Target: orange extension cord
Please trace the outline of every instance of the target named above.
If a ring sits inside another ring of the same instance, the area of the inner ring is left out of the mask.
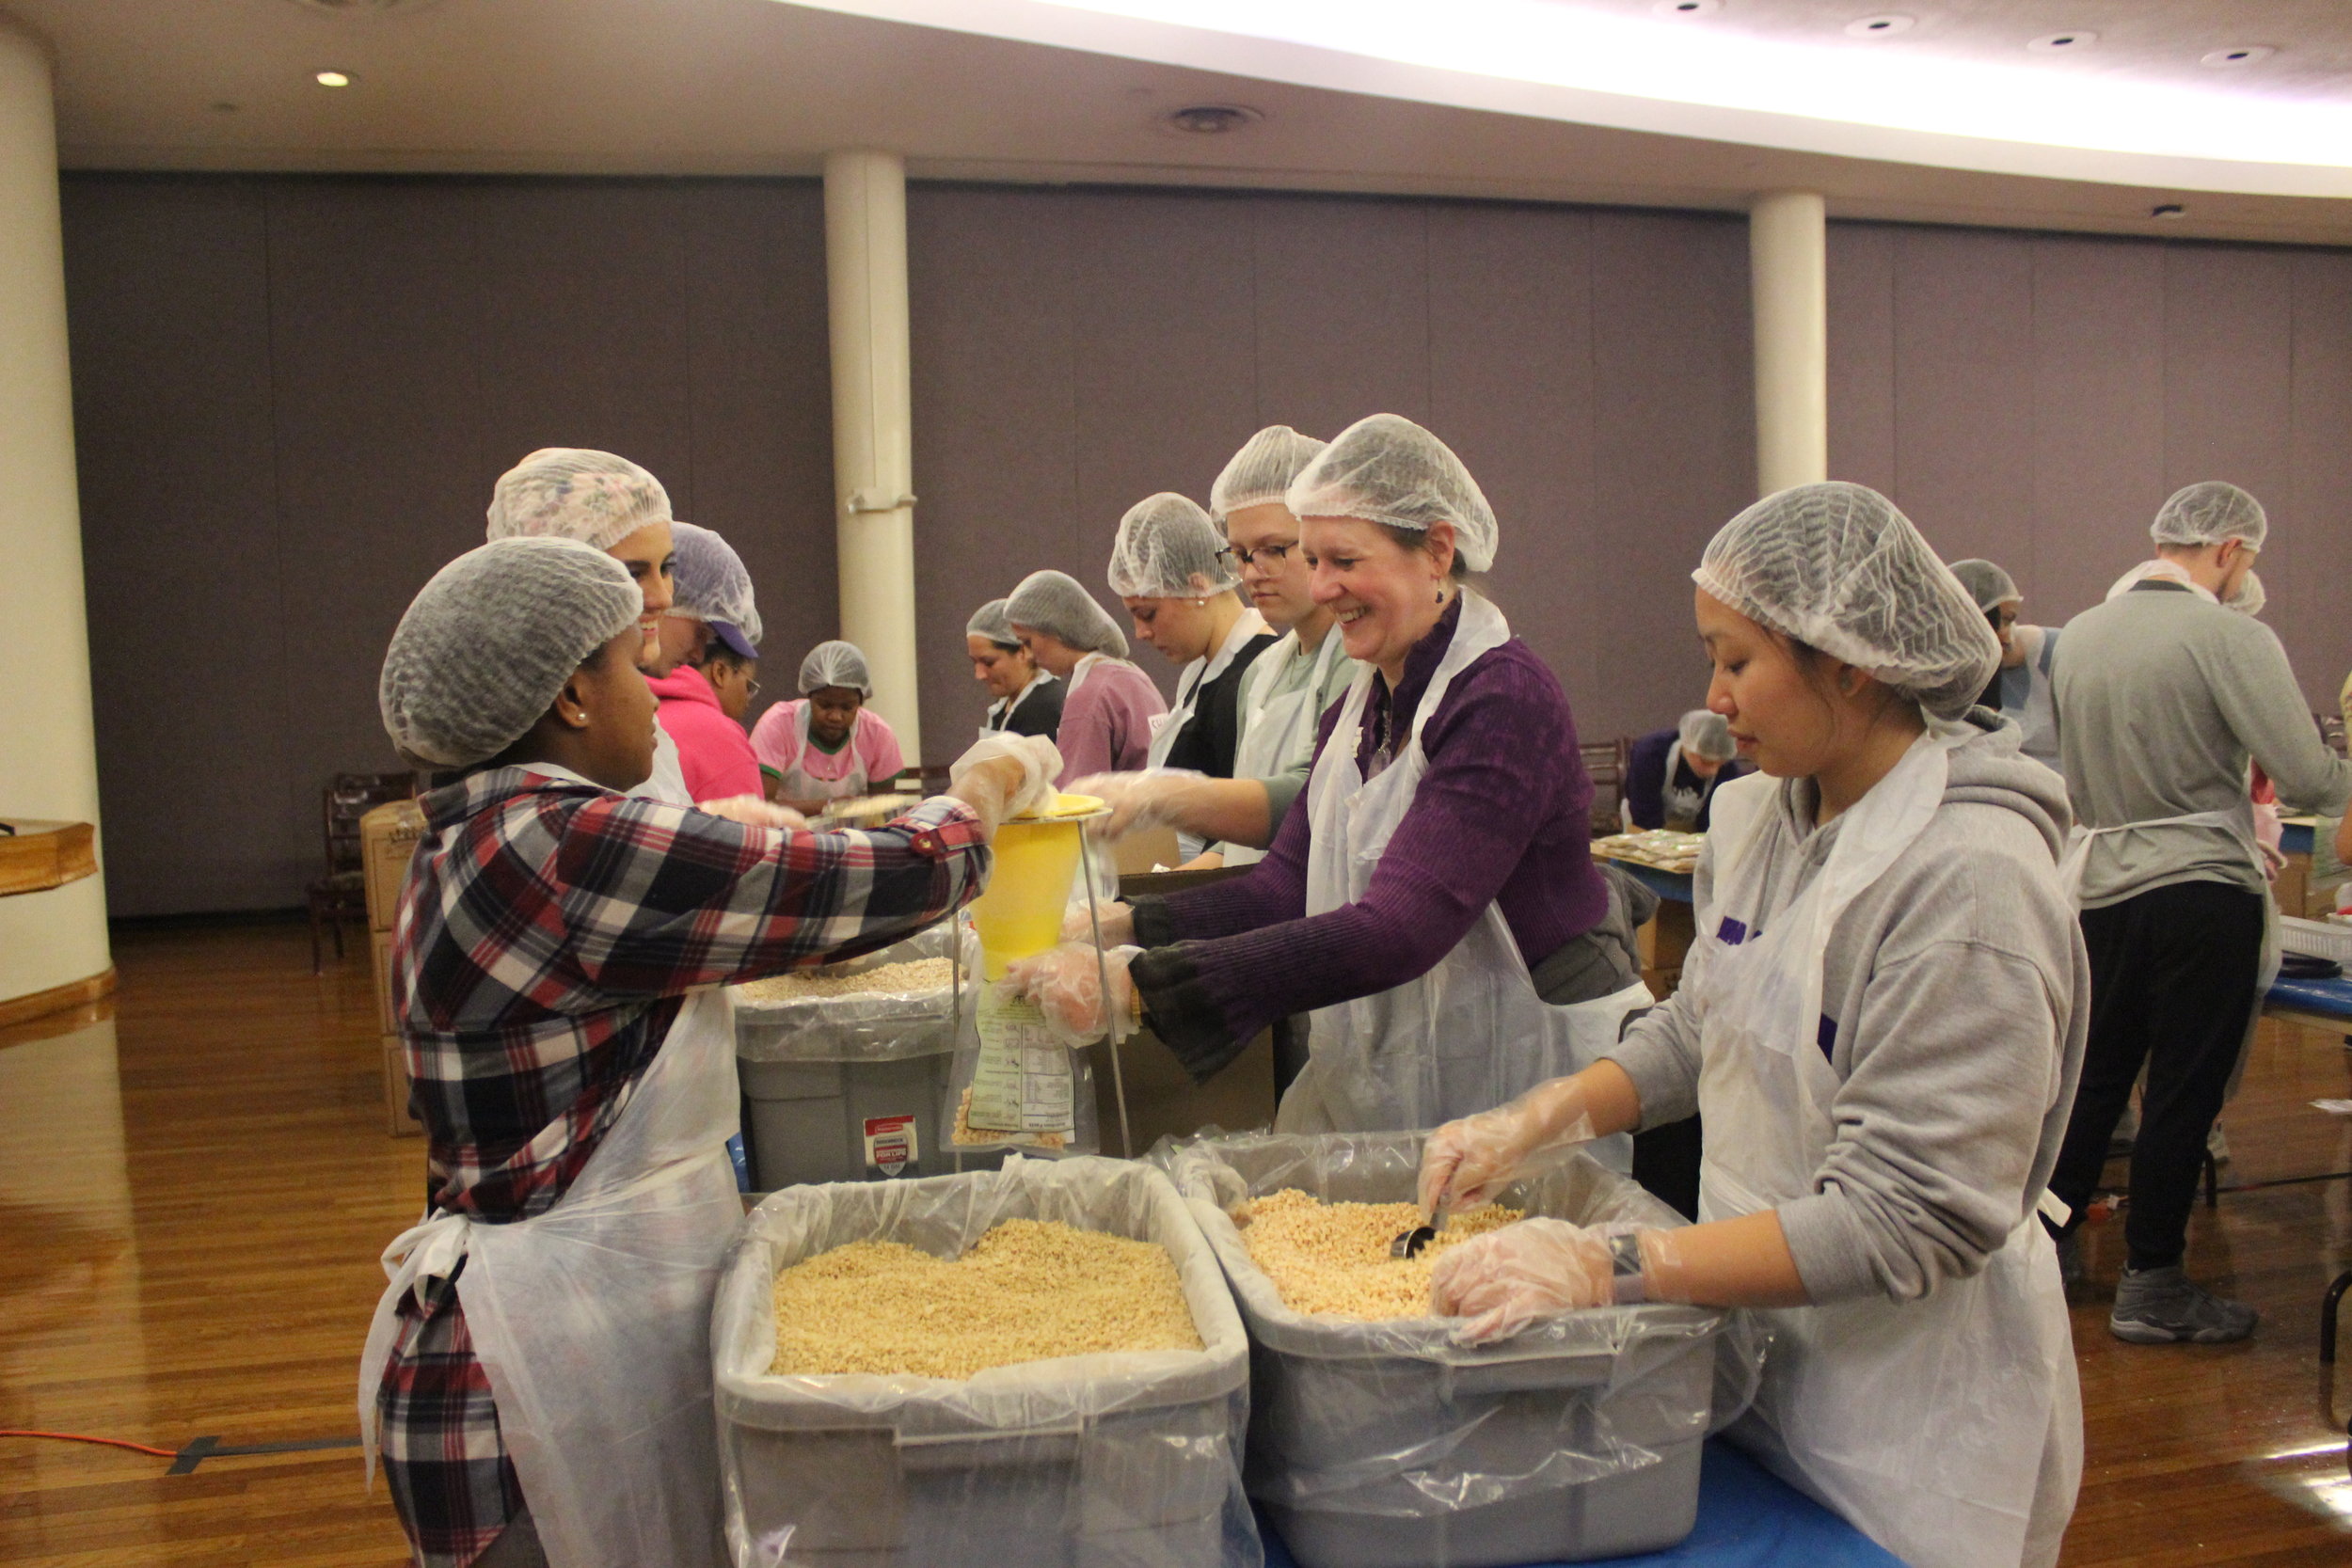
[[[152,1447],[125,1440],[101,1436],[19,1429],[0,1429],[0,1437],[16,1437],[69,1441],[112,1447],[157,1457],[177,1459],[179,1450]]]

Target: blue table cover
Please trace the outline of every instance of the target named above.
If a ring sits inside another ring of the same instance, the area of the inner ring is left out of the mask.
[[[2281,826],[2281,851],[2290,854],[2312,854],[2314,850],[2315,831],[2312,826],[2293,822],[2283,822]]]
[[[2292,1007],[2301,1011],[2344,1019],[2352,1023],[2352,979],[2298,979],[2282,977],[2273,983],[2265,998],[2267,1004]]]
[[[1745,1455],[1718,1438],[1705,1445],[1696,1523],[1692,1531],[1679,1545],[1662,1552],[1604,1560],[1620,1565],[1684,1565],[1688,1568],[1902,1568],[1900,1561],[1851,1526],[1761,1468]],[[1295,1561],[1261,1515],[1267,1568],[1296,1568]]]
[[[1663,899],[1687,904],[1693,902],[1693,877],[1690,874],[1673,872],[1627,861],[1613,859],[1610,863],[1659,895]]]

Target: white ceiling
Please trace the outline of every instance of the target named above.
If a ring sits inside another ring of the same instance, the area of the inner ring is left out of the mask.
[[[2352,244],[2352,200],[2207,188],[2224,178],[2116,181],[2113,160],[2039,150],[2031,166],[2086,178],[2042,178],[1952,155],[1918,136],[1848,126],[1808,142],[1768,131],[1727,137],[1736,121],[1699,104],[1569,119],[1525,93],[1487,95],[1520,113],[1466,101],[1456,72],[1437,91],[1394,62],[1371,70],[1258,68],[1254,40],[1166,29],[1035,0],[956,0],[957,26],[1019,24],[1092,45],[1073,49],[764,0],[417,0],[389,13],[321,11],[304,0],[0,0],[57,47],[60,148],[67,166],[87,168],[697,174],[813,173],[828,148],[880,145],[905,152],[916,177],[1350,190],[1740,209],[1758,189],[1824,189],[1842,216]],[[2053,92],[2090,75],[2181,93],[2186,119],[2290,102],[2352,116],[2352,4],[2342,0],[1961,0],[1931,7],[1897,0],[1725,0],[1717,13],[1666,25],[1788,42],[2048,71]],[[1169,130],[1168,112],[1193,103],[1236,103],[1263,113],[1262,122],[1219,137]],[[1913,13],[1919,24],[1898,39],[1847,40],[1844,24],[1877,8]],[[2257,67],[2216,71],[2195,62],[2207,50],[2243,42],[2279,50]],[[2071,27],[2100,33],[2090,52],[2067,56],[2026,51],[2024,40]],[[1652,21],[1653,0],[1513,0]],[[850,9],[940,12],[945,0],[880,0]],[[352,87],[321,88],[312,73],[331,67],[354,73]],[[2178,221],[2151,219],[2152,206],[2178,201],[2188,210]],[[1201,70],[1196,57],[1252,69]]]

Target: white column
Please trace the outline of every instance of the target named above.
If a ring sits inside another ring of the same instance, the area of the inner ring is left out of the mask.
[[[1761,195],[1751,208],[1751,275],[1755,342],[1755,387],[1758,495],[1828,478],[1825,265],[1825,202],[1820,193],[1783,191]]]
[[[897,153],[864,150],[829,153],[825,166],[826,239],[834,446],[840,635],[865,651],[875,686],[871,705],[892,724],[910,765],[923,761],[918,712],[904,162]]]
[[[7,583],[6,658],[0,660],[0,816],[97,822],[99,807],[73,439],[50,53],[42,40],[0,16],[0,572]],[[99,976],[111,968],[103,883],[88,878],[51,891],[0,897],[0,1002],[24,997]]]

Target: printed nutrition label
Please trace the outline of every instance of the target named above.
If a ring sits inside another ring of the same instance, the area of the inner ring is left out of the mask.
[[[979,1045],[965,1121],[971,1128],[994,1132],[1070,1133],[1073,1129],[1073,1076],[1068,1051],[1053,1037],[1035,1001],[1009,996],[991,986],[979,995],[977,1012]]]

